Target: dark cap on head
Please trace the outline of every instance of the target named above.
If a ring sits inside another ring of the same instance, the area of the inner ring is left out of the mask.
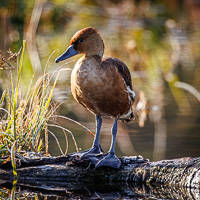
[[[91,27],[86,27],[88,28],[81,29],[80,31],[76,32],[74,36],[72,38],[70,42],[71,45],[79,41],[80,40],[85,40],[89,36],[93,34],[97,34],[97,33],[96,29],[95,29]]]

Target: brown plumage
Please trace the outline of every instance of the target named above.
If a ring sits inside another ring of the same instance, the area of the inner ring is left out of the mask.
[[[123,63],[120,59],[114,58],[107,58],[103,59],[103,60],[102,64],[106,63],[110,63],[108,64],[114,66],[118,69],[118,71],[121,75],[125,82],[127,87],[129,87],[132,91],[132,86],[131,75],[129,70],[125,63]],[[134,102],[134,95],[130,95],[130,96]]]
[[[107,58],[103,59],[104,45],[102,38],[94,28],[86,28],[77,32],[71,39],[70,44],[71,45],[65,53],[55,60],[57,62],[66,59],[79,53],[84,54],[83,57],[78,60],[71,74],[71,88],[73,96],[78,102],[97,116],[97,130],[94,142],[93,147],[84,154],[88,155],[101,152],[99,141],[99,133],[101,125],[101,116],[110,116],[115,118],[112,131],[113,138],[111,147],[108,155],[98,164],[95,166],[109,166],[117,168],[120,166],[120,161],[114,156],[114,149],[115,137],[117,130],[117,119],[123,119],[128,120],[133,117],[132,110],[132,105],[135,98],[135,94],[132,89],[131,75],[127,67],[120,59],[114,58]],[[110,165],[110,158],[113,161]]]
[[[91,56],[88,58],[84,57],[75,67],[72,73],[71,78],[71,85],[72,93],[75,99],[81,104],[97,115],[118,117],[129,112],[131,106],[131,102],[128,97],[129,94],[127,90],[126,82],[121,74],[118,70],[118,66],[122,66],[121,61],[117,60],[112,60],[112,63],[110,58],[107,59],[100,63],[100,59],[93,56]],[[126,76],[125,72],[123,75]]]
[[[126,65],[120,60],[116,58],[108,58],[102,59],[104,49],[104,45],[102,40],[100,36],[95,29],[91,28],[85,28],[75,34],[71,40],[70,44],[75,46],[73,48],[79,52],[84,52],[85,56],[80,59],[77,63],[72,73],[71,78],[71,85],[72,93],[76,100],[85,107],[94,113],[98,115],[118,117],[122,115],[127,114],[131,108],[134,99],[134,95],[130,93],[127,89],[128,86],[132,90],[131,76],[129,71]]]

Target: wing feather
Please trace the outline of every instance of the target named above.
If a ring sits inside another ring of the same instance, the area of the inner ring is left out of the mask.
[[[117,69],[119,73],[125,82],[127,87],[128,89],[129,87],[128,92],[132,95],[130,95],[133,101],[134,99],[134,95],[135,95],[132,88],[132,84],[131,75],[129,70],[125,63],[123,63],[120,59],[114,58],[105,58],[104,60],[103,58],[103,63],[107,63],[108,62],[111,66],[115,66]]]

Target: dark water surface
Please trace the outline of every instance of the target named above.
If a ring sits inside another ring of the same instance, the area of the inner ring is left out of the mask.
[[[74,57],[58,66],[53,60],[68,46],[71,36],[79,29],[90,26],[96,27],[104,39],[105,45],[105,55],[120,58],[126,63],[132,73],[133,88],[138,92],[142,90],[148,103],[148,116],[143,128],[133,121],[127,124],[120,122],[117,136],[116,151],[117,156],[140,155],[153,161],[185,157],[196,157],[200,155],[200,100],[198,91],[200,91],[200,68],[199,64],[200,58],[200,3],[194,0],[174,1],[142,1],[124,0],[92,1],[88,0],[80,1],[64,1],[51,0],[44,3],[35,37],[36,52],[39,56],[41,67],[37,66],[38,61],[34,55],[26,55],[25,66],[23,73],[23,82],[28,85],[33,73],[41,74],[50,54],[56,50],[50,59],[48,69],[49,73],[61,68],[67,69],[61,73],[54,96],[54,100],[62,104],[56,113],[73,119],[95,132],[95,123],[94,116],[75,102],[70,91],[70,73],[78,57]],[[114,187],[109,185],[90,185],[80,186],[79,190],[73,190],[73,183],[71,190],[63,185],[59,188],[55,188],[51,185],[45,186],[43,191],[33,187],[17,185],[15,189],[11,185],[0,182],[2,186],[0,190],[0,199],[111,199],[200,199],[199,189],[173,188],[154,186],[115,185]],[[17,3],[0,3],[1,8],[0,21],[2,29],[0,33],[1,38],[0,47],[3,52],[10,47],[14,49],[19,49],[22,38],[25,38],[34,4],[24,0]],[[68,146],[62,129],[48,127],[56,136],[64,153],[67,145],[69,154],[77,150],[84,150],[91,147],[93,138],[85,129],[74,123],[64,119],[52,119],[51,124],[58,124],[70,130],[74,135],[67,133]],[[101,134],[101,143],[105,152],[109,149],[111,135],[112,119],[104,119]],[[54,138],[49,134],[49,151],[51,155],[62,155]],[[6,81],[4,75],[0,74],[1,79],[0,84],[3,85]],[[31,66],[31,56],[36,59]],[[35,4],[38,10],[37,4],[37,0]]]
[[[164,121],[161,125],[159,135],[156,135],[155,130],[157,125],[155,124],[149,119],[146,120],[144,127],[139,127],[137,123],[133,121],[128,123],[119,122],[119,129],[117,134],[116,151],[117,156],[132,155],[140,155],[153,161],[164,159],[170,159],[182,157],[196,157],[200,155],[200,118],[196,116],[195,112],[199,113],[199,108],[198,103],[195,108],[194,114],[191,113],[185,114],[180,113],[178,110],[170,110],[170,107],[166,106],[165,107],[167,114]],[[92,144],[93,138],[90,134],[85,131],[82,127],[78,128],[78,126],[74,127],[66,120],[57,122],[70,129],[74,134],[79,150],[84,150],[90,148]],[[101,130],[101,144],[105,152],[109,149],[111,138],[112,119],[103,119],[103,126]],[[95,133],[95,119],[93,115],[89,113],[86,113],[91,121],[87,122],[81,120],[80,118],[78,121],[89,128]],[[59,155],[60,153],[58,147],[52,137],[52,141],[50,138],[49,148],[52,155]],[[53,129],[54,133],[56,134],[59,139],[60,143],[64,150],[66,145],[63,134],[59,130]],[[69,137],[69,146],[68,153],[75,152],[76,150],[73,140]],[[81,110],[81,113],[83,109],[80,105],[75,105],[77,110]],[[166,130],[163,134],[162,128]]]
[[[73,184],[71,184],[71,190],[61,186],[56,188],[50,188],[50,185],[47,186],[46,189],[37,189],[33,187],[23,186],[18,186],[14,189],[10,190],[5,188],[0,189],[1,198],[4,199],[46,199],[52,200],[55,199],[104,199],[108,200],[113,199],[136,199],[134,200],[151,199],[153,200],[158,199],[182,199],[195,200],[199,199],[200,192],[196,189],[182,188],[171,188],[162,186],[157,186],[151,187],[143,185],[138,186],[132,185],[124,185],[117,184],[114,186],[106,185],[108,184],[102,185],[87,185],[77,188],[73,190]],[[11,190],[11,195],[8,195],[8,191],[10,193]],[[8,184],[6,187],[9,188]]]

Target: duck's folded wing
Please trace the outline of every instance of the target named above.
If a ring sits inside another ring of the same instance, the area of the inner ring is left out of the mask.
[[[113,66],[117,68],[117,70],[123,79],[127,87],[128,92],[129,92],[132,99],[134,102],[135,96],[135,94],[132,88],[132,84],[130,71],[129,70],[125,63],[123,63],[120,59],[114,58],[105,58],[102,63],[103,64],[109,63],[111,67],[112,66]]]

